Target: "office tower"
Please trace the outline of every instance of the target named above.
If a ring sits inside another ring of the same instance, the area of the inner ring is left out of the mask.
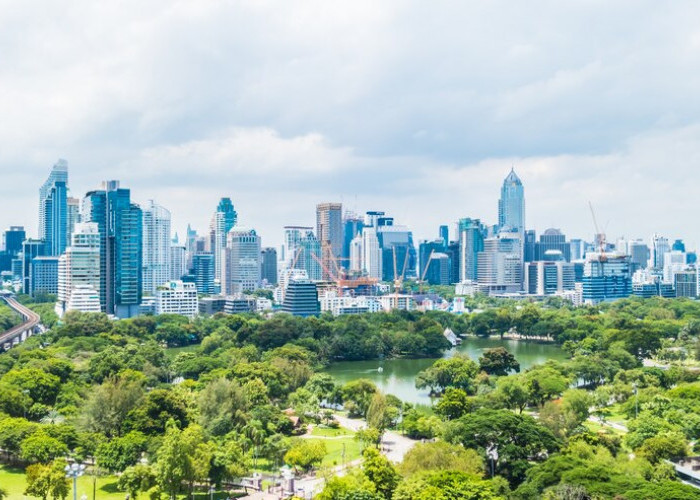
[[[628,254],[630,257],[631,272],[633,273],[641,269],[646,269],[648,264],[650,253],[649,247],[641,240],[633,240],[628,242],[627,246]]]
[[[226,261],[225,256],[225,251],[228,232],[234,227],[237,221],[237,213],[229,197],[223,197],[220,201],[212,218],[210,226],[210,244],[209,249],[214,257],[214,261],[215,279],[221,283],[225,270]]]
[[[676,239],[673,244],[671,250],[673,251],[677,251],[685,253],[686,249],[685,245],[682,239]]]
[[[449,283],[452,284],[458,283],[460,280],[460,245],[459,241],[451,241],[446,250],[447,255],[449,256],[450,262],[450,274]]]
[[[23,226],[12,226],[3,233],[3,248],[10,256],[15,257],[22,251],[22,244],[26,238],[26,233]]]
[[[142,246],[143,256],[142,260],[143,284],[143,294],[154,295],[157,287],[171,279],[170,265],[171,261],[171,215],[169,211],[152,200],[142,209],[143,225],[143,242]]]
[[[37,256],[31,260],[31,276],[30,295],[34,297],[40,293],[57,294],[58,290],[58,257],[54,256]]]
[[[213,253],[201,252],[193,254],[193,273],[196,286],[197,292],[204,295],[210,295],[215,293],[215,284],[214,261]]]
[[[580,239],[570,239],[570,257],[571,261],[581,260],[584,256],[584,242]]]
[[[229,295],[240,294],[246,292],[252,292],[260,287],[261,275],[261,239],[254,229],[236,227],[229,231],[226,253],[227,255],[226,273],[222,278],[222,293]]]
[[[394,224],[392,217],[378,220],[377,235],[381,251],[382,259],[382,275],[381,279],[385,281],[391,281],[408,277],[416,277],[417,261],[416,251],[413,242],[413,237],[412,233],[407,226]]]
[[[299,254],[295,268],[300,269],[305,269],[310,280],[318,281],[322,279],[321,264],[321,244],[314,234],[312,230],[308,230],[301,238],[298,243],[298,250]]]
[[[284,239],[281,258],[282,262],[282,268],[286,269],[291,268],[300,268],[299,258],[300,250],[299,246],[300,242],[308,233],[313,231],[313,227],[301,226],[284,226]]]
[[[78,198],[68,197],[67,200],[67,245],[70,245],[72,241],[72,235],[76,224],[80,222],[80,201]]]
[[[686,253],[686,263],[690,265],[695,264],[697,261],[697,256],[696,252],[692,251]]]
[[[575,289],[575,275],[574,264],[566,261],[560,250],[548,250],[540,261],[526,263],[524,277],[525,281],[524,288],[526,293],[536,295],[551,295]]]
[[[261,280],[268,285],[277,285],[277,250],[273,247],[267,247],[262,249],[261,254]]]
[[[430,260],[426,264],[427,269],[424,270],[424,281],[432,285],[450,285],[450,259],[447,253],[439,252],[433,252]],[[441,244],[444,240],[440,240]]]
[[[538,260],[536,253],[536,249],[537,243],[536,238],[536,234],[535,230],[526,230],[524,234],[524,241],[523,260],[525,263],[534,261]]]
[[[501,196],[499,200],[498,211],[499,219],[498,221],[499,231],[514,232],[522,236],[525,228],[525,205],[523,184],[516,174],[513,168],[504,181],[501,190]]]
[[[96,223],[100,236],[100,303],[103,311],[121,318],[127,318],[137,315],[142,293],[142,249],[143,227],[142,212],[139,206],[131,202],[129,189],[121,188],[117,180],[103,182],[101,189],[88,192],[84,199],[82,221]]]
[[[62,254],[67,245],[68,225],[68,210],[67,197],[68,170],[67,163],[63,160],[59,160],[53,167],[51,173],[39,191],[39,238],[46,242],[46,255],[55,256]]]
[[[465,281],[467,280],[476,281],[478,277],[478,253],[484,250],[484,240],[486,233],[486,229],[479,219],[463,218],[458,223],[459,246],[460,250],[459,267],[459,281]]]
[[[365,216],[364,225],[366,227],[374,227],[376,228],[379,224],[379,219],[384,218],[386,212],[380,211],[368,211]]]
[[[359,232],[353,239],[350,244],[350,253],[348,269],[352,272],[356,274],[362,273],[363,269],[363,235]]]
[[[32,262],[34,258],[46,255],[46,246],[44,240],[28,239],[22,243],[21,262],[21,271],[22,287],[23,293],[30,295],[32,294]]]
[[[286,288],[282,311],[293,315],[303,317],[316,316],[320,315],[320,306],[316,284],[313,281],[301,279],[291,279]]]
[[[567,262],[571,261],[571,245],[566,242],[566,237],[559,229],[549,228],[541,234],[538,241],[535,246],[535,260],[540,261],[545,260],[544,255],[551,250],[556,250],[562,253],[563,259]]]
[[[361,233],[364,226],[363,219],[351,213],[346,212],[343,224],[343,238],[342,267],[348,269],[352,269],[350,262],[352,241]]]
[[[587,255],[582,282],[584,303],[594,305],[604,301],[608,301],[626,297],[632,294],[632,282],[630,268],[630,257],[625,255],[608,255],[604,256],[592,252]]]
[[[447,249],[442,238],[431,241],[422,241],[419,245],[418,258],[419,256],[419,270],[418,277],[421,278],[426,275],[427,269],[432,259],[436,254],[445,253]],[[449,279],[449,269],[448,271],[448,281]]]
[[[674,288],[676,297],[684,297],[695,298],[698,296],[697,269],[693,268],[688,270],[677,272],[674,276]]]
[[[484,239],[484,249],[477,254],[478,266],[478,273],[477,277],[480,290],[487,294],[513,293],[521,291],[523,282],[522,276],[523,272],[521,251],[522,245],[518,232],[506,232],[502,231],[496,236]]]
[[[342,204],[338,203],[321,203],[316,206],[316,235],[321,245],[322,256],[323,280],[330,280],[338,277],[338,269],[342,266],[339,261],[342,257],[344,231],[342,217]]]
[[[663,278],[663,283],[673,283],[675,273],[685,270],[687,265],[685,252],[675,250],[668,252],[664,255]]]
[[[193,262],[192,262],[194,254],[198,251],[204,251],[205,248],[197,249],[197,244],[198,238],[196,230],[191,228],[190,224],[188,224],[186,233],[186,237],[185,244],[187,256],[187,262],[186,266],[188,271],[192,269]]]
[[[446,225],[441,225],[439,228],[439,236],[440,238],[443,242],[445,249],[448,246],[450,241],[449,236],[449,227]]]
[[[189,271],[187,264],[187,255],[186,246],[178,243],[171,243],[170,252],[170,280],[181,280],[183,276],[187,275]]]
[[[74,228],[70,245],[59,259],[58,268],[58,294],[56,306],[56,313],[60,318],[68,311],[75,310],[83,312],[100,312],[100,288],[101,284],[100,273],[100,237],[98,225],[94,223],[77,223]]]
[[[664,266],[664,255],[670,251],[670,246],[667,238],[659,236],[654,234],[652,238],[653,267],[658,270],[662,270]]]
[[[377,228],[373,226],[363,228],[362,237],[362,269],[368,277],[382,280],[382,269],[383,262],[382,257],[382,252],[377,234]]]
[[[178,314],[192,319],[198,314],[199,308],[198,297],[195,283],[187,283],[180,280],[172,280],[158,286],[156,290],[156,307],[155,311],[157,315],[164,314]]]

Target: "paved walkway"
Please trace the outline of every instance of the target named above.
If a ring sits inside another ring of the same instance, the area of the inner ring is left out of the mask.
[[[628,432],[628,428],[623,424],[609,421],[605,420],[605,421],[598,417],[590,415],[588,420],[604,426],[610,427],[620,431],[626,433]]]

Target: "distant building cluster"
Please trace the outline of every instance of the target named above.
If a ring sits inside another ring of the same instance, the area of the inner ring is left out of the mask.
[[[67,162],[59,159],[39,191],[38,237],[29,237],[22,226],[12,226],[3,233],[0,269],[4,285],[29,295],[56,294],[56,312],[61,317],[69,311],[102,312],[121,319],[145,313],[185,315],[280,311],[300,316],[312,316],[326,312],[336,315],[399,309],[440,309],[464,312],[464,297],[478,293],[513,298],[558,296],[577,305],[594,304],[629,296],[698,297],[700,290],[696,253],[687,251],[683,242],[654,234],[648,243],[639,239],[610,242],[599,232],[591,241],[568,239],[560,230],[551,228],[538,235],[526,226],[524,186],[513,169],[504,180],[498,204],[497,224],[488,225],[479,218],[463,217],[452,226],[439,226],[436,239],[415,243],[411,229],[383,211],[368,211],[362,216],[344,209],[341,203],[319,203],[316,208],[316,226],[285,225],[281,248],[265,247],[255,229],[238,225],[238,214],[230,197],[221,198],[214,208],[208,229],[200,234],[189,226],[183,240],[172,234],[170,211],[151,200],[143,207],[131,201],[131,191],[112,179],[79,199],[69,195]],[[453,286],[457,298],[448,302],[434,291],[436,286]],[[406,281],[419,282],[418,290],[406,290]]]

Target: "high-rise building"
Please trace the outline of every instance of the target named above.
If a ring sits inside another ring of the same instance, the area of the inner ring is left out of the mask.
[[[523,185],[513,168],[504,181],[501,190],[501,196],[499,200],[498,211],[499,219],[498,221],[499,231],[514,232],[520,235],[521,239],[525,229],[525,205]]]
[[[630,268],[630,257],[625,255],[609,255],[605,256],[592,252],[587,255],[582,282],[583,290],[583,301],[587,304],[597,304],[604,301],[609,301],[626,297],[632,294],[632,282]]]
[[[674,275],[678,272],[685,270],[687,265],[685,252],[673,250],[664,254],[663,279],[663,283],[674,283]]]
[[[58,261],[59,257],[55,256],[37,256],[32,259],[31,264],[31,276],[30,295],[34,297],[39,293],[57,294],[58,290]]]
[[[433,258],[435,258],[436,254],[445,253],[447,249],[442,238],[431,241],[422,241],[419,245],[419,267],[418,278],[425,276],[429,282],[427,275],[430,271],[426,271],[426,269],[430,264]],[[449,282],[449,264],[448,269],[447,279]],[[432,279],[436,279],[434,275]],[[433,284],[440,284],[438,283],[430,283]]]
[[[212,253],[204,252],[200,252],[193,255],[193,273],[196,286],[197,292],[204,295],[210,295],[215,293],[214,257]]]
[[[697,269],[691,269],[683,271],[677,272],[674,277],[674,286],[676,297],[682,297],[697,298],[698,294],[698,286]]]
[[[46,255],[46,246],[44,240],[28,239],[22,242],[21,263],[21,271],[22,287],[23,293],[31,295],[32,293],[32,262],[34,258]]]
[[[343,223],[343,246],[342,259],[343,257],[342,267],[348,269],[352,269],[352,265],[350,263],[352,241],[361,233],[364,226],[363,219],[351,213],[346,212]]]
[[[222,277],[222,291],[229,296],[246,292],[252,292],[260,287],[261,275],[261,239],[254,229],[236,227],[229,231],[227,246],[227,252],[226,275]]]
[[[465,281],[467,280],[476,281],[478,277],[478,254],[484,250],[484,240],[486,233],[486,229],[479,219],[463,218],[458,222],[459,246],[460,250],[459,267],[459,281]]]
[[[417,257],[412,233],[407,226],[399,225],[394,224],[392,218],[386,218],[385,223],[380,220],[377,232],[382,258],[382,275],[381,279],[385,281],[393,281],[398,278],[411,277],[417,277]]]
[[[278,280],[277,273],[277,250],[273,247],[266,247],[261,250],[261,280],[268,285],[276,285]]]
[[[143,283],[143,294],[154,295],[157,287],[171,280],[171,213],[163,207],[150,200],[147,206],[142,209],[143,227],[142,261]]]
[[[685,253],[686,249],[685,245],[682,239],[676,239],[673,244],[671,248],[672,251],[676,251]]]
[[[321,244],[314,234],[312,230],[308,230],[301,238],[298,243],[298,250],[299,254],[295,268],[300,269],[305,269],[310,280],[318,281],[322,279],[321,260]]]
[[[507,232],[501,231],[498,235],[484,239],[484,250],[478,253],[478,282],[480,290],[489,294],[510,293],[519,292],[522,288],[523,281],[522,250],[522,240],[517,232]]]
[[[337,268],[341,267],[339,261],[342,257],[344,231],[342,217],[342,203],[322,203],[317,205],[316,210],[316,235],[321,245],[323,269],[323,280],[330,280],[337,276]]]
[[[75,225],[80,222],[80,199],[72,197],[67,197],[67,244],[70,245],[72,241],[72,235],[74,231]]]
[[[142,212],[139,206],[131,202],[129,189],[120,188],[119,181],[104,181],[100,189],[88,192],[84,198],[82,220],[97,224],[100,237],[100,303],[103,311],[121,318],[128,318],[138,314],[142,293],[142,247],[143,227]]]
[[[529,262],[533,262],[537,260],[536,249],[537,244],[536,237],[536,231],[531,229],[524,232],[524,241],[523,260],[525,263]]]
[[[286,287],[282,311],[297,316],[303,317],[316,316],[320,315],[320,304],[316,285],[313,281],[301,279],[291,279]]]
[[[230,198],[224,196],[220,201],[212,218],[210,228],[210,250],[214,257],[214,262],[215,278],[221,285],[222,277],[226,272],[225,268],[226,262],[225,255],[225,251],[228,233],[237,223],[237,213]]]
[[[654,234],[652,238],[653,254],[653,267],[658,270],[662,270],[664,266],[664,257],[671,249],[667,238],[659,236]]]
[[[575,261],[583,259],[585,253],[584,250],[584,242],[580,239],[570,239],[570,251],[571,261]]]
[[[575,288],[575,277],[574,264],[565,261],[565,260],[560,250],[550,250],[543,256],[544,260],[526,263],[525,268],[525,291],[529,294],[544,296],[574,290]]]
[[[630,257],[631,272],[633,273],[641,269],[646,269],[648,264],[650,254],[649,247],[641,240],[633,240],[628,242],[627,247],[628,254]]]
[[[39,238],[45,241],[47,256],[57,256],[64,252],[67,245],[68,229],[68,168],[65,160],[59,160],[53,167],[48,178],[39,190]]]
[[[176,243],[172,243],[170,249],[170,276],[171,280],[181,280],[183,276],[187,275],[189,271],[187,263],[187,253],[185,245],[183,245]]]
[[[194,283],[187,283],[180,280],[173,280],[158,286],[156,290],[156,305],[155,310],[156,314],[178,314],[192,319],[198,314],[199,308],[197,290]]]
[[[449,235],[449,227],[446,225],[441,225],[439,228],[439,236],[443,243],[445,249],[449,244],[450,240]]]
[[[427,262],[427,269],[424,275],[425,276],[424,281],[432,285],[450,285],[450,258],[445,252],[433,252],[429,262]]]
[[[100,312],[100,304],[99,300],[101,283],[100,274],[100,237],[98,225],[94,223],[77,223],[73,231],[71,244],[59,259],[58,268],[58,294],[56,306],[56,313],[60,317],[69,310],[78,310],[82,312]]]
[[[566,242],[566,237],[559,229],[549,228],[541,234],[538,241],[535,246],[535,259],[538,261],[543,261],[546,253],[551,250],[556,250],[560,252],[565,262],[571,261],[571,245]]]
[[[12,226],[3,233],[3,248],[10,256],[15,257],[22,251],[22,244],[26,238],[26,233],[23,226]]]
[[[362,237],[362,270],[368,277],[381,280],[383,275],[383,265],[382,252],[377,234],[377,228],[373,226],[363,228]]]

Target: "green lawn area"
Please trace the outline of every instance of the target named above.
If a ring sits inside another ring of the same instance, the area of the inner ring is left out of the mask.
[[[0,465],[0,486],[7,490],[8,495],[7,500],[27,500],[37,498],[35,497],[29,497],[23,494],[26,485],[24,473],[21,469],[15,469]],[[106,476],[97,479],[95,500],[124,500],[126,494],[117,490],[116,485],[118,479],[114,476]],[[90,476],[84,476],[78,479],[77,498],[85,494],[89,500],[93,499],[93,478]],[[207,493],[194,493],[194,500],[208,500],[211,496]],[[214,500],[224,500],[228,495],[224,492],[214,493]],[[146,494],[140,494],[139,499],[146,499]],[[68,498],[72,498],[72,485],[71,488],[71,493]],[[184,495],[178,498],[184,499]]]
[[[344,428],[339,428],[335,429],[326,427],[317,427],[319,426],[313,428],[311,434],[312,436],[325,437],[350,436],[354,436],[354,432],[348,429]]]
[[[341,465],[343,462],[343,445],[345,445],[345,463],[358,459],[361,455],[361,443],[352,437],[341,439],[327,439],[317,440],[322,442],[325,444],[327,452],[321,466],[330,466]],[[317,441],[313,439],[310,441]]]

